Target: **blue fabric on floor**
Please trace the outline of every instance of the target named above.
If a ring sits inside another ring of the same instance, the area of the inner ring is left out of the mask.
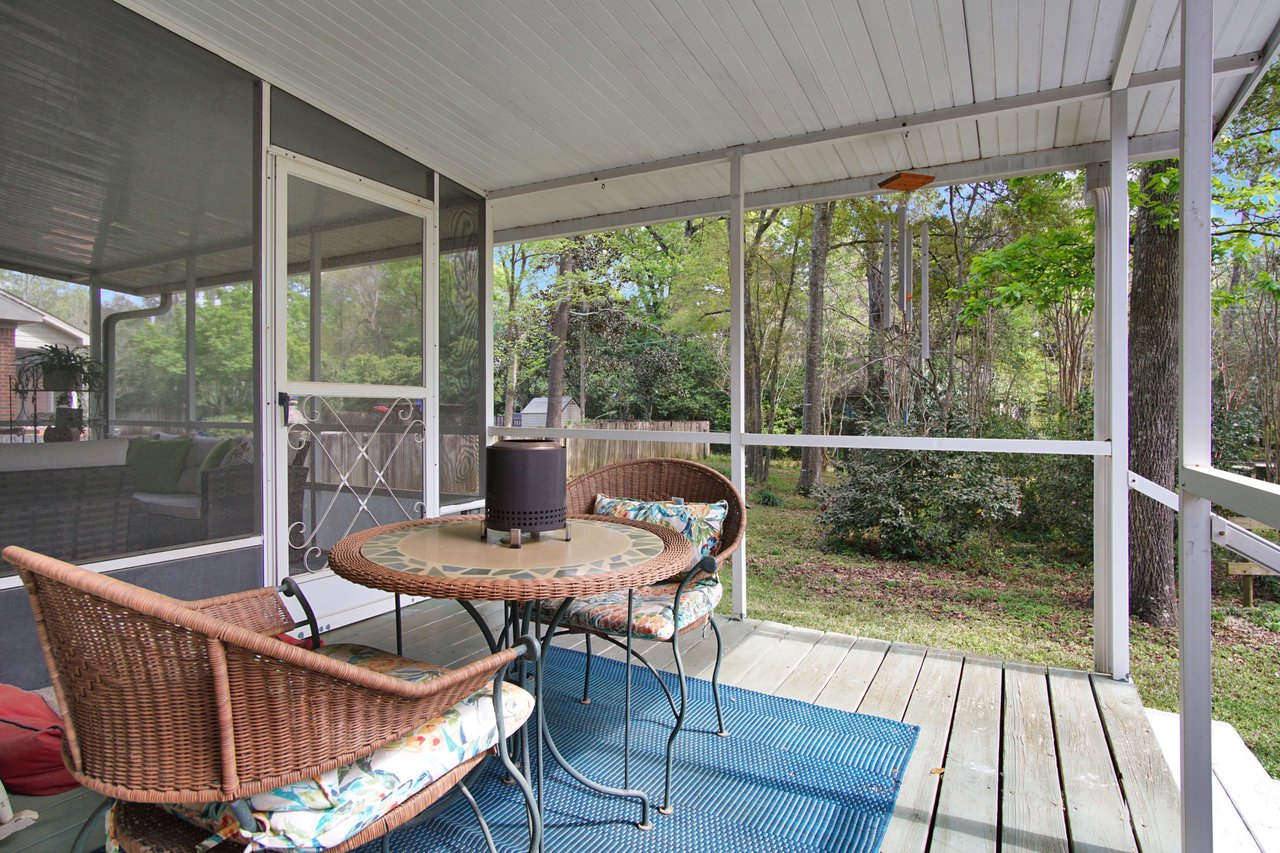
[[[661,815],[665,744],[672,725],[671,710],[649,671],[633,667],[631,786],[645,790],[651,798],[652,832],[637,830],[639,808],[635,801],[605,797],[582,787],[546,756],[545,849],[548,853],[613,851],[811,853],[878,850],[892,812],[900,782],[919,730],[896,721],[830,709],[728,686],[720,688],[729,738],[717,737],[710,682],[688,678],[690,711],[675,748],[674,815]],[[543,701],[548,726],[563,755],[589,778],[613,786],[622,785],[623,693],[625,665],[599,656],[592,661],[592,704],[579,704],[585,654],[554,648],[547,653]],[[392,833],[394,851],[475,851],[484,849],[482,836],[470,807],[460,797],[433,819]],[[523,800],[513,786],[501,784],[502,766],[493,759],[472,788],[503,851],[524,851],[527,844]],[[672,692],[679,691],[676,676],[663,673]],[[378,853],[378,843],[362,847],[358,853]]]

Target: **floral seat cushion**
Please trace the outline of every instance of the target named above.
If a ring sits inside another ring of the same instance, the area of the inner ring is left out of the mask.
[[[209,830],[213,839],[237,836],[249,843],[249,850],[323,850],[337,845],[360,832],[451,769],[497,744],[498,734],[493,709],[491,685],[456,704],[450,710],[367,757],[315,777],[249,798],[257,825],[252,832],[243,832],[226,803],[169,806],[171,811]],[[365,646],[340,644],[319,648],[318,654],[413,682],[428,681],[446,674],[447,670]],[[517,686],[508,684],[502,690],[505,730],[509,735],[521,727],[535,709],[532,695]],[[108,853],[118,849],[111,842],[111,821],[108,817]]]
[[[720,535],[728,513],[728,502],[723,500],[713,503],[688,503],[679,500],[665,501],[645,501],[598,494],[595,501],[595,514],[641,521],[667,526],[679,532],[693,544],[695,551],[700,558],[715,555],[720,543]]]
[[[723,595],[723,588],[717,577],[709,576],[691,582],[681,597],[677,623],[673,617],[674,599],[680,581],[671,581],[635,589],[631,635],[636,638],[658,641],[670,640],[677,632],[714,611]],[[622,636],[627,635],[627,590],[619,590],[576,599],[571,602],[562,619],[562,625]],[[559,607],[561,601],[547,601],[545,607],[550,615]]]

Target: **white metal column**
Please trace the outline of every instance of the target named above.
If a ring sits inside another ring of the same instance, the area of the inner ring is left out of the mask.
[[[424,501],[422,509],[424,517],[436,517],[440,515],[440,470],[439,466],[440,446],[440,386],[439,235],[439,216],[433,216],[424,222],[422,271],[423,281],[423,383],[426,389],[426,395],[423,401],[423,465]],[[440,200],[439,175],[433,172],[432,200],[438,205]]]
[[[1095,204],[1095,403],[1094,424],[1095,440],[1110,442],[1111,454],[1094,456],[1094,669],[1125,681],[1129,676],[1129,640],[1128,515],[1129,511],[1128,460],[1128,294],[1129,272],[1128,128],[1128,92],[1119,89],[1110,95],[1110,126],[1109,159],[1104,169],[1094,175],[1099,185],[1093,188]]]
[[[730,419],[731,481],[741,494],[746,495],[746,471],[743,438],[745,431],[745,365],[744,346],[745,324],[745,277],[744,273],[745,205],[742,175],[742,154],[736,151],[730,158],[730,205],[728,223],[729,250],[730,350],[729,358],[731,415]],[[744,537],[732,557],[733,598],[732,611],[737,618],[745,618],[747,614],[746,548],[748,544],[744,518]]]
[[[492,440],[488,433],[493,422],[495,410],[494,355],[494,334],[495,314],[494,307],[493,240],[493,203],[487,199],[483,202],[484,212],[483,242],[481,255],[483,275],[482,284],[483,313],[485,327],[483,361],[485,373],[482,427],[480,431],[482,445],[486,445]],[[485,452],[482,446],[479,452],[483,461]]]
[[[1188,491],[1186,468],[1211,465],[1211,362],[1210,261],[1213,21],[1212,0],[1183,0],[1181,44],[1180,233],[1180,398],[1181,490],[1179,524],[1180,686],[1182,826],[1183,850],[1212,851],[1211,690],[1211,502]]]
[[[274,393],[277,352],[272,286],[274,267],[274,243],[272,235],[274,216],[274,178],[271,159],[269,155],[271,85],[260,80],[257,90],[257,159],[255,165],[258,207],[254,224],[255,251],[254,276],[254,323],[257,360],[257,420],[255,435],[261,473],[259,503],[261,508],[264,585],[273,586],[282,581],[289,569],[278,560],[279,519],[276,515],[275,490],[278,476],[277,465],[278,452],[275,439],[275,427],[282,415]]]

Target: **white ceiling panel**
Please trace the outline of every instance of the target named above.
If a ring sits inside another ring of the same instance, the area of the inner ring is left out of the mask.
[[[913,131],[907,142],[889,127],[871,135],[747,157],[746,183],[760,189],[869,177],[893,169],[944,165],[1098,142],[1108,130],[1104,93],[1124,36],[1129,0],[474,0],[307,0],[118,0],[457,180],[494,195],[494,223],[497,230],[725,195],[723,156],[729,149],[824,132],[856,131],[860,125],[1091,83],[1103,87],[1067,104],[966,116]],[[1219,59],[1264,52],[1280,19],[1280,0],[1216,0],[1215,51]],[[1178,0],[1154,0],[1149,18],[1135,23],[1135,76],[1174,67],[1178,60]],[[1177,127],[1176,88],[1167,84],[1136,91],[1131,100],[1131,128],[1136,135],[1157,134]],[[606,181],[603,190],[590,180],[522,196],[511,189],[701,153],[714,164]],[[1216,83],[1215,108],[1223,114],[1249,75],[1240,72]]]

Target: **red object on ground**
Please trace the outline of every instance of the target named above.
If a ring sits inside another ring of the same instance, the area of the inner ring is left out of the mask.
[[[314,650],[324,645],[323,640],[315,638],[298,639],[287,633],[275,634],[275,638],[292,645]]]
[[[13,793],[37,796],[57,794],[78,786],[62,760],[63,721],[38,694],[9,685],[0,685],[0,779],[7,790]]]

